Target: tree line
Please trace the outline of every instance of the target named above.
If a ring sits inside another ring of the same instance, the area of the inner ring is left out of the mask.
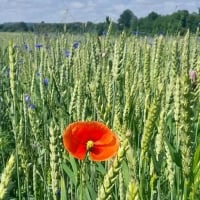
[[[198,13],[194,12],[190,13],[186,10],[180,10],[173,13],[169,15],[161,15],[157,13],[152,11],[148,16],[141,18],[137,18],[131,10],[127,9],[121,13],[117,22],[112,22],[113,26],[113,33],[117,34],[124,30],[128,33],[138,35],[144,35],[167,34],[176,34],[178,33],[182,35],[189,29],[191,32],[195,33],[198,27],[200,27],[200,8]],[[104,22],[98,23],[89,22],[85,23],[80,22],[68,23],[47,23],[43,22],[39,23],[30,23],[22,22],[10,23],[6,23],[0,24],[0,32],[34,32],[38,33],[61,32],[69,32],[74,34],[91,33],[97,33],[98,35],[102,35],[106,34],[107,28],[111,21],[109,17],[107,16]]]

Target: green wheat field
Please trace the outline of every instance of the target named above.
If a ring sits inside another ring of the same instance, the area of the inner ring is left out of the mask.
[[[188,31],[185,35],[144,37],[122,34],[116,37],[112,33],[112,26],[110,26],[107,35],[99,37],[95,35],[84,34],[79,36],[66,33],[51,34],[17,33],[0,33],[0,40],[0,200],[7,200],[199,200],[200,194],[200,47],[199,32],[191,35]],[[117,156],[105,162],[94,162],[88,159],[83,162],[72,157],[63,147],[62,136],[64,130],[69,123],[76,121],[102,121],[120,137],[120,146]]]

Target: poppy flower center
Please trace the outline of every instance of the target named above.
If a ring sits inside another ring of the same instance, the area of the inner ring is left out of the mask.
[[[91,140],[87,141],[86,147],[88,152],[90,150],[92,150],[90,149],[94,146],[94,142]]]

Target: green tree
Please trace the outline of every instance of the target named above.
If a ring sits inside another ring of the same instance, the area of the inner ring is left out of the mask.
[[[151,11],[153,12],[149,13],[148,18],[147,16],[148,19],[153,21],[157,19],[160,15],[155,12]]]
[[[134,24],[135,26],[137,19],[137,18],[131,10],[127,9],[120,15],[120,16],[118,20],[119,29],[121,30],[125,29],[126,30],[131,30],[131,27],[132,29]]]

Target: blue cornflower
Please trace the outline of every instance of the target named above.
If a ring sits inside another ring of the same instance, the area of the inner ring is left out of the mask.
[[[44,45],[40,44],[37,44],[34,46],[38,49],[39,49]]]
[[[38,71],[35,73],[38,78],[40,76],[40,72]]]
[[[105,36],[107,35],[107,32],[105,31],[103,31],[102,35]]]
[[[138,31],[133,31],[133,35],[139,35]]]
[[[32,110],[34,110],[36,108],[35,104],[32,103],[28,105],[28,108]]]
[[[71,53],[67,50],[64,52],[64,56],[68,58],[69,57]]]
[[[79,47],[79,42],[74,42],[73,46],[75,49]]]
[[[61,193],[60,189],[57,189],[56,194],[57,198],[60,199]]]
[[[16,49],[19,48],[19,45],[14,45],[15,50]]]
[[[27,103],[31,102],[30,101],[30,96],[27,94],[25,94],[24,97],[24,101]]]
[[[28,45],[25,43],[24,42],[23,47],[26,51],[28,49]]]
[[[50,81],[46,78],[44,78],[43,82],[44,86],[48,86],[49,82]]]

